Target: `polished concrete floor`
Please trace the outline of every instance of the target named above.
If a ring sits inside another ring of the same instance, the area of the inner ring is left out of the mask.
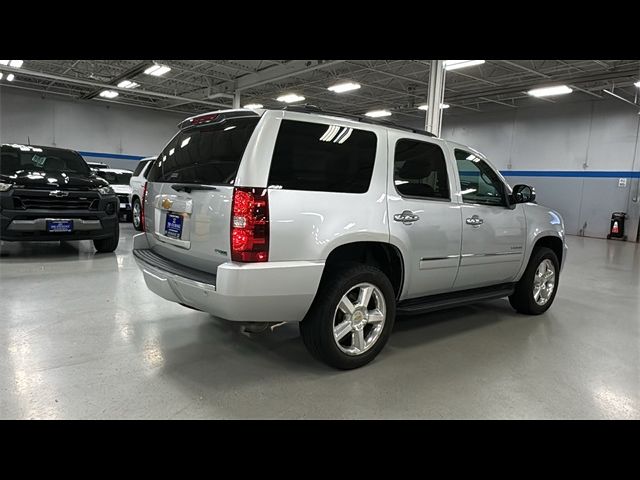
[[[545,314],[534,318],[516,314],[504,299],[398,321],[389,344],[372,364],[356,371],[340,372],[324,367],[307,355],[295,325],[285,325],[272,333],[246,336],[233,325],[164,300],[148,291],[131,255],[133,228],[122,224],[120,245],[115,254],[95,254],[90,242],[3,244],[0,260],[0,418],[78,419],[348,418],[640,419],[640,245],[571,236],[569,257],[554,306]]]

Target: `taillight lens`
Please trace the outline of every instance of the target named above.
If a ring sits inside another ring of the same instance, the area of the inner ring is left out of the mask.
[[[148,182],[145,182],[143,189],[143,192],[141,202],[141,210],[140,217],[141,227],[142,231],[145,231],[145,206],[147,194],[147,186]]]
[[[269,242],[269,217],[267,188],[235,187],[233,197],[231,227],[231,256],[233,261],[244,262],[268,262]]]

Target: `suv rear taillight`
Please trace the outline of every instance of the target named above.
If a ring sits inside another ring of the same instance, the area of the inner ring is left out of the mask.
[[[147,194],[147,190],[148,182],[145,182],[143,189],[143,190],[140,208],[141,209],[140,213],[140,217],[141,231],[146,231],[145,228],[145,205]]]
[[[269,219],[268,196],[266,188],[234,187],[231,226],[231,256],[233,261],[244,262],[268,262],[269,242]]]

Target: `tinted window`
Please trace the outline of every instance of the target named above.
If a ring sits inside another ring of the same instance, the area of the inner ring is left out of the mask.
[[[106,180],[109,184],[120,185],[129,185],[129,182],[132,175],[130,172],[124,173],[120,173],[97,170],[96,175]]]
[[[133,176],[139,176],[145,166],[148,162],[149,161],[140,160],[136,168],[133,173]]]
[[[333,192],[363,193],[368,190],[372,175],[375,158],[377,138],[374,133],[351,128],[332,125],[285,120],[281,123],[270,169],[269,186],[279,185],[284,189]]]
[[[394,182],[396,189],[401,195],[415,197],[450,199],[445,157],[441,148],[437,145],[416,140],[402,139],[396,143],[394,162]]]
[[[28,146],[5,146],[1,147],[0,168],[0,173],[6,175],[12,175],[19,171],[39,171],[50,172],[79,173],[87,176],[90,172],[89,168],[83,158],[78,154],[72,151],[52,148]]]
[[[504,184],[491,166],[479,157],[472,153],[457,149],[455,149],[455,156],[460,177],[461,185],[461,193],[464,203],[471,203],[491,205],[505,205],[504,194]]]
[[[160,155],[151,168],[148,177],[149,181],[212,184],[232,184],[235,179],[239,164],[247,144],[259,119],[253,117],[228,120],[219,124],[190,128],[179,133],[170,143]]]

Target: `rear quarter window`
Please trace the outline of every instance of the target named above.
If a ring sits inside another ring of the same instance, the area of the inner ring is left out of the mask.
[[[282,120],[275,146],[269,174],[269,186],[277,186],[283,189],[313,191],[353,193],[364,193],[369,189],[375,160],[377,137],[373,132],[341,126],[286,120]]]

